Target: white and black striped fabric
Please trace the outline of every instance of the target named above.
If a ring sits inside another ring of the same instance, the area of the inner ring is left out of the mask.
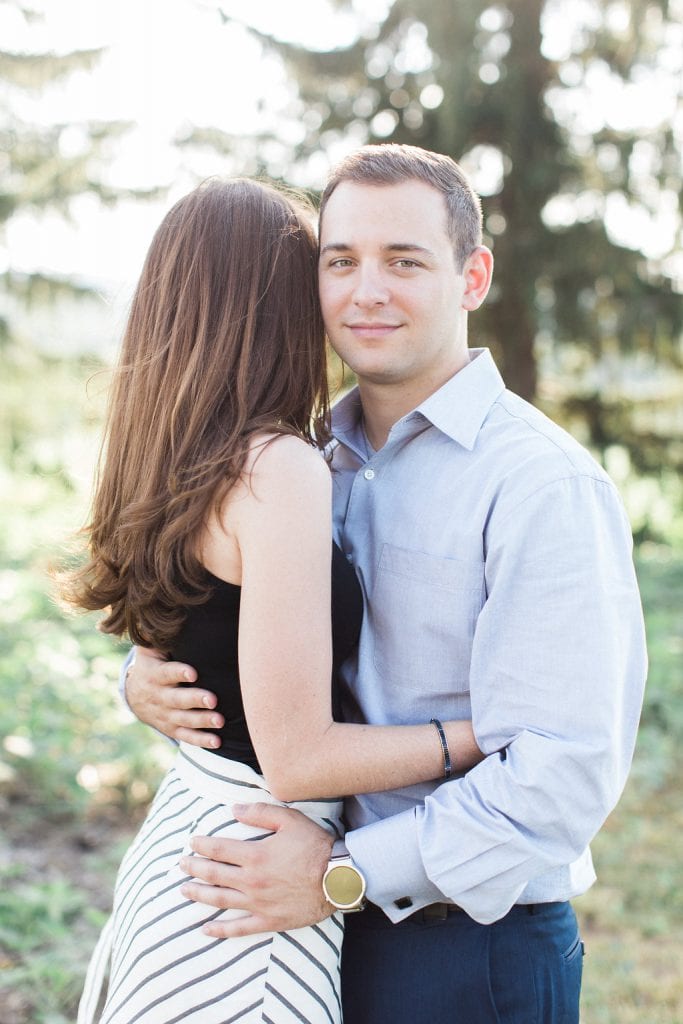
[[[192,833],[255,841],[269,834],[238,822],[231,815],[231,803],[261,802],[276,803],[262,777],[246,766],[182,743],[176,761],[161,785],[140,832],[123,859],[117,879],[113,912],[91,961],[79,1010],[78,1024],[177,1024],[291,1024],[339,1024],[341,1020],[339,971],[343,924],[339,913],[314,926],[291,931],[219,940],[201,933],[205,921],[239,916],[240,911],[223,911],[185,899],[178,890],[189,877],[178,868],[179,857],[192,853],[188,843]],[[301,811],[334,834],[341,834],[341,801],[322,800],[287,804]],[[97,1010],[110,952],[111,960],[108,994],[100,1017]]]

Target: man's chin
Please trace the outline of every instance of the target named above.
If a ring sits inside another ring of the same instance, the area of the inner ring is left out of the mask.
[[[367,366],[360,366],[355,368],[347,364],[354,373],[359,383],[362,384],[382,385],[386,386],[399,385],[404,382],[405,375],[397,370],[393,370],[385,366],[379,367]]]

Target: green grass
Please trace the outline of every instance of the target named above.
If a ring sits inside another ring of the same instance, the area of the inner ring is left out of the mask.
[[[587,946],[582,1003],[582,1024],[681,1024],[683,1020],[683,897],[680,862],[680,837],[683,832],[683,805],[680,798],[680,779],[683,762],[683,556],[665,547],[646,546],[638,555],[638,572],[646,615],[651,668],[633,769],[624,796],[592,846],[599,882],[575,904]]]
[[[3,951],[1,977],[4,986],[13,988],[23,995],[22,1002],[32,1014],[37,1024],[50,1024],[74,1019],[63,1014],[74,1009],[77,1004],[82,981],[82,969],[91,951],[93,931],[103,923],[103,915],[89,908],[87,894],[65,880],[29,883],[21,880],[20,871],[16,868],[0,873],[0,947]]]

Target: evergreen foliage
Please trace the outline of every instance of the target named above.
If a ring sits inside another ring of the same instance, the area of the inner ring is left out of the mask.
[[[599,0],[569,8],[558,0],[458,0],[393,0],[381,25],[359,24],[359,37],[348,47],[318,52],[256,32],[265,47],[280,53],[299,89],[290,113],[300,124],[300,141],[291,147],[291,160],[301,162],[342,140],[409,143],[452,155],[473,171],[488,166],[496,179],[485,197],[486,228],[497,259],[494,291],[473,324],[476,342],[492,346],[510,388],[531,399],[537,388],[537,341],[544,338],[547,345],[577,342],[593,360],[615,350],[643,351],[682,364],[683,305],[670,253],[655,259],[625,245],[606,226],[620,210],[655,216],[669,210],[681,238],[683,59],[679,0],[633,0],[629,3]],[[661,103],[660,116],[651,116],[647,129],[603,117],[603,93],[617,91],[626,105],[634,91],[657,81]],[[546,56],[550,21],[556,29],[561,18],[566,47],[561,60]],[[254,170],[269,170],[257,153],[268,139],[256,138]],[[336,7],[353,10],[352,0],[337,0]],[[213,143],[229,149],[233,140],[212,138]],[[229,7],[221,8],[222,20],[230,20]]]
[[[86,121],[78,123],[47,119],[40,102],[50,91],[79,71],[90,71],[101,57],[102,49],[91,49],[60,53],[36,47],[29,52],[15,52],[0,46],[0,170],[0,245],[6,246],[7,226],[12,218],[27,211],[40,216],[53,210],[69,220],[73,199],[86,194],[94,195],[105,205],[114,205],[122,196],[145,197],[155,194],[148,191],[116,189],[107,183],[105,170],[108,156],[129,127],[125,122]],[[7,264],[0,274],[0,347],[8,357],[11,353],[9,345],[13,335],[12,323],[20,304],[49,302],[62,297],[78,298],[91,292],[90,284],[40,271],[25,273],[12,265],[12,252],[7,252]],[[0,7],[12,7],[21,14],[29,30],[35,29],[40,14],[14,0],[0,0]]]

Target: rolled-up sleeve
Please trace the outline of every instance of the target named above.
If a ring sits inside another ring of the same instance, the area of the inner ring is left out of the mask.
[[[626,515],[614,487],[605,477],[576,474],[546,484],[506,510],[503,503],[492,510],[485,537],[486,598],[477,622],[472,649],[470,688],[473,726],[480,748],[489,756],[464,777],[441,785],[419,807],[349,833],[346,843],[355,859],[368,870],[370,898],[384,907],[394,920],[400,917],[392,901],[410,894],[413,910],[444,895],[484,924],[503,916],[532,880],[579,859],[621,795],[632,759],[647,668],[642,612],[632,560],[632,539]]]

